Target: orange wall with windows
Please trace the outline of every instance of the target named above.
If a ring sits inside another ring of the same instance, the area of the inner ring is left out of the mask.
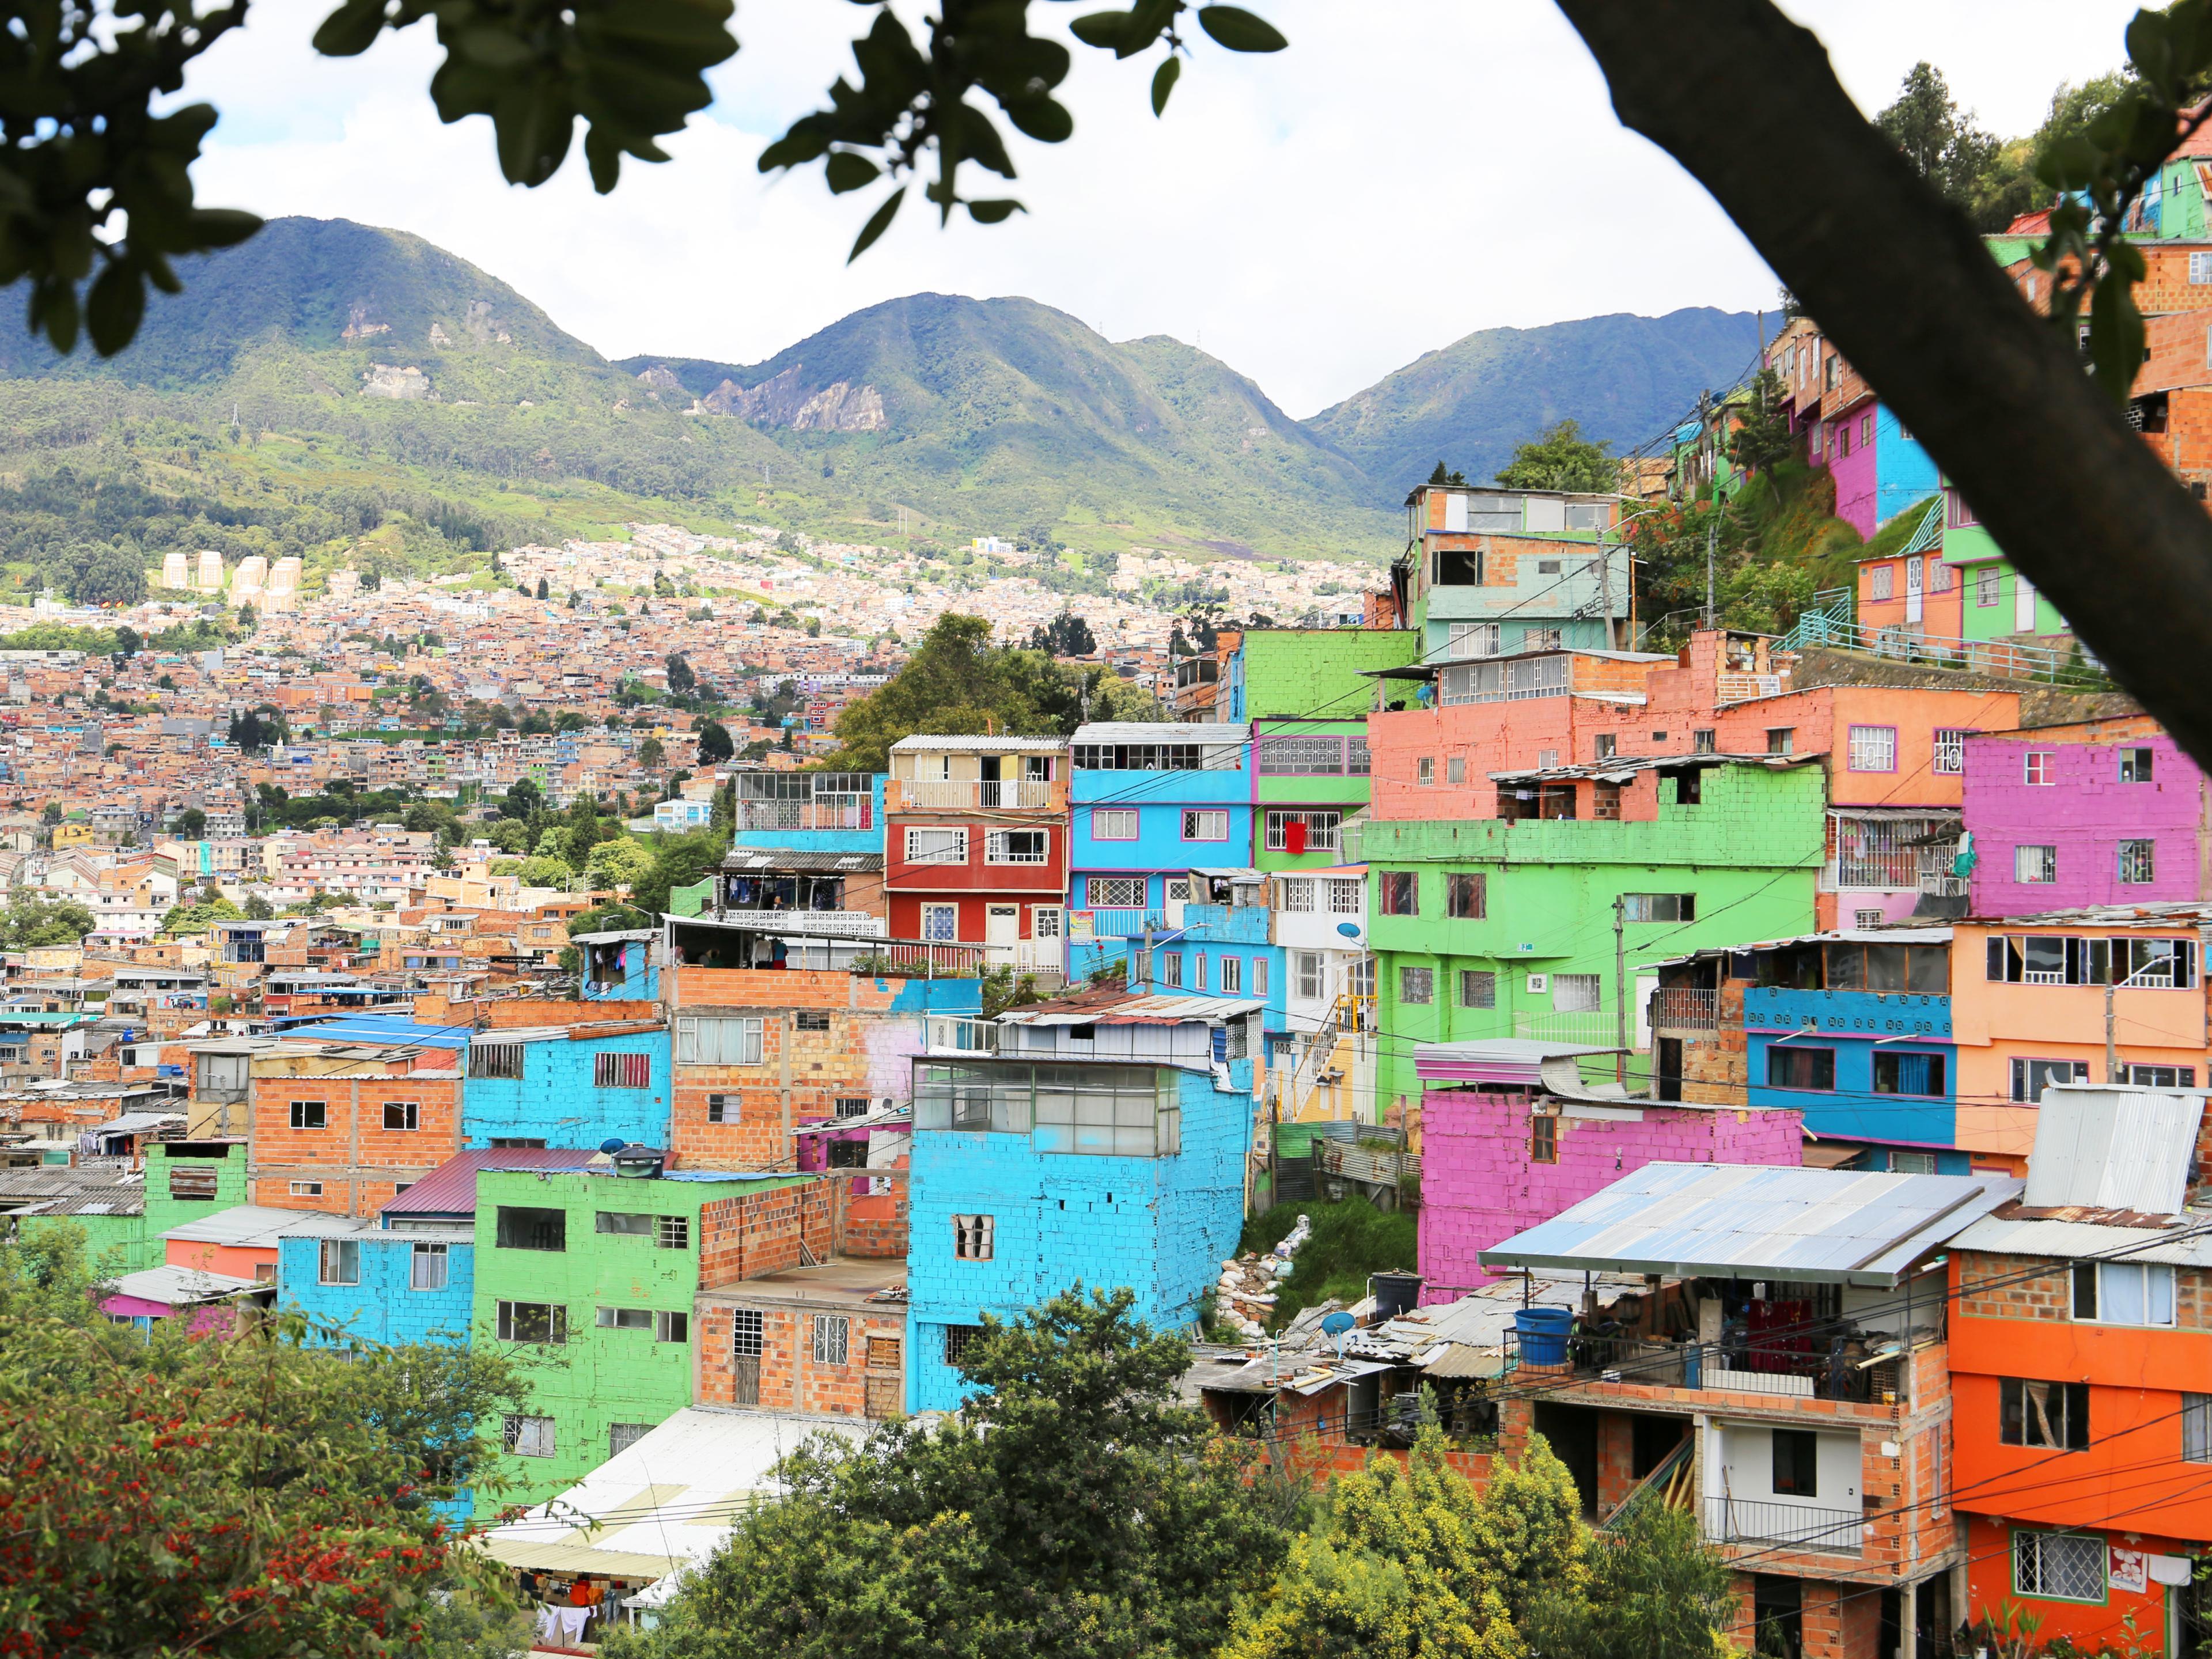
[[[427,1173],[460,1150],[460,1079],[455,1073],[418,1073],[255,1078],[251,1152],[254,1201],[272,1206],[366,1216],[392,1196],[398,1185]],[[325,1122],[321,1128],[293,1127],[294,1102],[320,1102]],[[415,1107],[416,1128],[386,1127],[386,1105]],[[321,1194],[295,1193],[295,1182],[321,1182]]]

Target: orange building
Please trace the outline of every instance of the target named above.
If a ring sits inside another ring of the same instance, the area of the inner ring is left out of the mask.
[[[2081,1649],[2179,1656],[2201,1651],[2208,1601],[2195,1579],[2195,1561],[2212,1536],[2212,1261],[2202,1212],[2188,1212],[2189,1177],[2208,1155],[2203,1095],[2064,1084],[2044,1096],[2025,1192],[1955,1237],[1952,1248],[1953,1498],[1964,1523],[1966,1617],[2001,1632],[2032,1629],[2041,1644],[2064,1638]]]
[[[2153,1087],[2197,1087],[2208,1083],[2207,1019],[2199,943],[2200,929],[2212,922],[2212,905],[2170,904],[2137,907],[2100,907],[2004,919],[1963,919],[1954,925],[1951,975],[1952,1033],[1956,1047],[1956,1145],[1974,1153],[1977,1168],[2019,1170],[2036,1141],[2037,1103],[2051,1083],[2118,1081]]]

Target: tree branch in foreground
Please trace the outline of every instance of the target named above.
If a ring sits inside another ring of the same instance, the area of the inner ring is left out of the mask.
[[[1663,149],[1704,185],[1841,350],[1930,452],[2015,566],[2051,597],[2089,647],[2201,764],[2212,769],[2212,705],[2204,670],[2212,653],[2212,520],[2090,379],[2069,342],[2031,309],[1958,211],[1930,190],[1844,93],[1819,39],[1763,0],[1559,0],[1607,76],[1620,120]]]

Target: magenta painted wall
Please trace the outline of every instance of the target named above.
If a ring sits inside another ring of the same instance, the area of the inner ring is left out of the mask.
[[[1828,423],[1826,430],[1837,497],[1836,515],[1854,526],[1864,539],[1870,539],[1878,526],[1878,480],[1876,445],[1860,443],[1860,413],[1872,405],[1863,405],[1843,419]],[[1833,453],[1840,430],[1848,428],[1852,450],[1848,456],[1836,459]]]
[[[2085,742],[2030,734],[1972,737],[1965,745],[1962,805],[1965,826],[1973,836],[1977,861],[1970,882],[1971,914],[1982,916],[2014,915],[2088,904],[2196,901],[2206,896],[2199,833],[2206,815],[2205,776],[2166,734],[2154,732]],[[2137,838],[2154,841],[2153,882],[2123,884],[2118,878],[2119,842]],[[2056,848],[2056,882],[2024,884],[2017,879],[2016,849],[2023,844]],[[2147,746],[2154,750],[2151,782],[2119,782],[2119,750]],[[2051,785],[2029,785],[2026,781],[2029,752],[2051,754]]]
[[[1796,1111],[1648,1105],[1620,1110],[1619,1117],[1559,1116],[1557,1163],[1531,1163],[1528,1095],[1440,1087],[1425,1092],[1422,1121],[1422,1201],[1417,1251],[1425,1303],[1448,1301],[1495,1278],[1477,1261],[1477,1253],[1559,1213],[1633,1170],[1658,1161],[1796,1166],[1802,1163],[1802,1115]]]
[[[98,1304],[101,1313],[116,1317],[161,1319],[177,1316],[181,1310],[168,1304],[118,1293],[104,1299]],[[195,1335],[204,1334],[211,1330],[228,1329],[235,1317],[235,1310],[229,1304],[193,1307],[189,1331]]]

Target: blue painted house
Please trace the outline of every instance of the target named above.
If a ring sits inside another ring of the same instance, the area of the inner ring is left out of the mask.
[[[1079,726],[1072,741],[1068,975],[1073,982],[1126,953],[1121,940],[1182,925],[1183,906],[1205,896],[1192,890],[1192,871],[1241,869],[1249,866],[1255,785],[1249,725],[1111,722]]]
[[[1211,901],[1182,905],[1180,925],[1158,932],[1148,961],[1140,939],[1123,942],[1129,964],[1125,983],[1164,996],[1243,998],[1261,1005],[1261,1021],[1270,1042],[1288,1034],[1285,951],[1273,941],[1273,914],[1266,902],[1269,879],[1256,871],[1228,875],[1193,872],[1191,885]]]
[[[884,849],[883,819],[886,773],[738,773],[734,779],[736,799],[732,841],[732,847],[763,847],[817,852],[881,854]]]
[[[467,1148],[594,1146],[611,1138],[653,1146],[668,1145],[672,1084],[671,1034],[665,1023],[655,1021],[496,1030],[477,1033],[470,1040],[461,1140]]]
[[[1711,982],[1711,991],[1667,984],[1674,970],[1665,972],[1651,1018],[1658,1040],[1661,1098],[1698,1097],[1680,1089],[1685,1070],[1693,1080],[1700,1067],[1681,1063],[1681,1037],[1671,1035],[1691,1002],[1724,1052],[1740,1021],[1745,1079],[1743,1103],[1752,1108],[1796,1109],[1814,1139],[1807,1158],[1844,1159],[1847,1167],[1905,1173],[1970,1174],[1971,1158],[1957,1146],[1957,1069],[1949,988],[1950,928],[1893,927],[1838,932],[1701,955],[1689,963]]]
[[[988,1030],[996,1052],[932,1052],[914,1061],[915,1130],[910,1171],[908,1407],[915,1411],[956,1407],[967,1388],[952,1363],[985,1313],[1006,1319],[1073,1285],[1134,1291],[1138,1316],[1161,1328],[1187,1328],[1238,1239],[1243,1208],[1246,1156],[1254,1129],[1253,1060],[1261,1006],[1247,1000],[1152,997],[1104,987],[1010,1012]]]

